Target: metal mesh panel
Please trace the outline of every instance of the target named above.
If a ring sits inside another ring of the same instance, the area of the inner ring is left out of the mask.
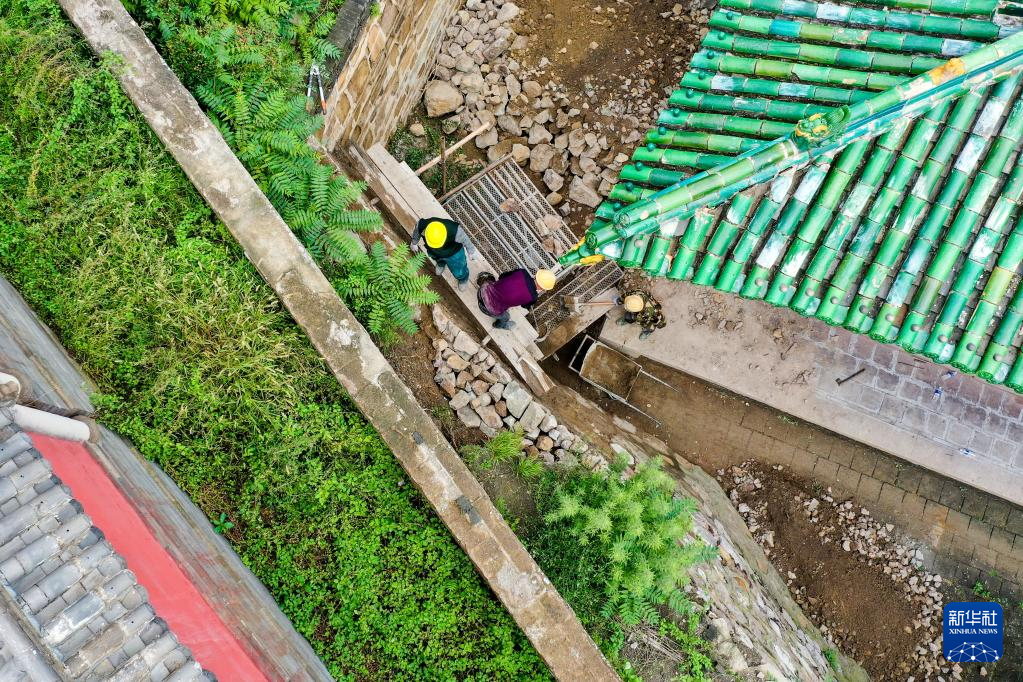
[[[576,240],[564,222],[513,159],[507,158],[470,181],[450,195],[443,204],[448,213],[466,229],[481,254],[500,272],[521,268],[533,271],[543,268],[559,272],[563,269],[557,261],[557,256],[571,249]],[[556,221],[549,220],[549,233],[538,227],[546,216],[552,216]],[[553,240],[553,253],[549,253],[544,247],[544,239]],[[507,211],[502,210],[502,206],[515,208]]]
[[[604,261],[595,265],[573,269],[575,275],[557,290],[557,295],[547,296],[531,311],[529,317],[540,336],[544,337],[571,315],[562,303],[562,296],[574,296],[580,301],[588,301],[616,285],[622,277],[624,271],[613,261]]]

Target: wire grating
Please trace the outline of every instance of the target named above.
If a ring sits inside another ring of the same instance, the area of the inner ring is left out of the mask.
[[[589,301],[604,292],[616,286],[623,276],[623,272],[616,262],[608,260],[589,266],[573,269],[575,275],[558,288],[556,296],[547,296],[531,310],[529,317],[540,336],[544,337],[572,315],[562,303],[564,296],[571,296],[580,301]]]
[[[517,163],[510,157],[499,162],[451,194],[443,203],[449,214],[467,230],[475,245],[489,262],[500,272],[521,268],[534,272],[542,267],[560,274],[563,270],[556,258],[572,248],[576,240],[561,217],[555,211]]]

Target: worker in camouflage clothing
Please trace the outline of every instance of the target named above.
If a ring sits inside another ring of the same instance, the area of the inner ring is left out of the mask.
[[[618,319],[618,324],[638,324],[643,328],[638,338],[643,339],[648,337],[656,330],[666,326],[666,321],[661,309],[661,304],[644,291],[636,289],[626,292],[619,300],[625,311],[622,317]]]

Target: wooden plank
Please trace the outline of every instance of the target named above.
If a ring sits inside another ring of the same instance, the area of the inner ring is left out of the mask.
[[[419,219],[430,217],[451,217],[407,164],[399,162],[379,144],[366,151],[354,144],[345,148],[346,160],[380,200],[380,204],[410,238]],[[492,327],[493,320],[479,309],[476,290],[471,287],[465,291],[458,290],[456,281],[446,269],[441,277],[480,325],[518,375],[535,394],[542,395],[555,386],[536,361],[543,356],[533,341],[539,336],[520,309],[512,309],[510,318],[516,323],[511,330],[499,330]],[[467,259],[472,279],[478,273],[496,271],[478,251]]]

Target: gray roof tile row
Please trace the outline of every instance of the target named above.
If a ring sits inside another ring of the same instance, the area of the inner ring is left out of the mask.
[[[155,612],[145,590],[59,478],[28,437],[12,422],[8,412],[0,409],[0,589],[0,680],[39,679],[41,669],[48,668],[55,676],[46,679],[82,680],[167,681],[215,680],[213,674],[203,670]]]

